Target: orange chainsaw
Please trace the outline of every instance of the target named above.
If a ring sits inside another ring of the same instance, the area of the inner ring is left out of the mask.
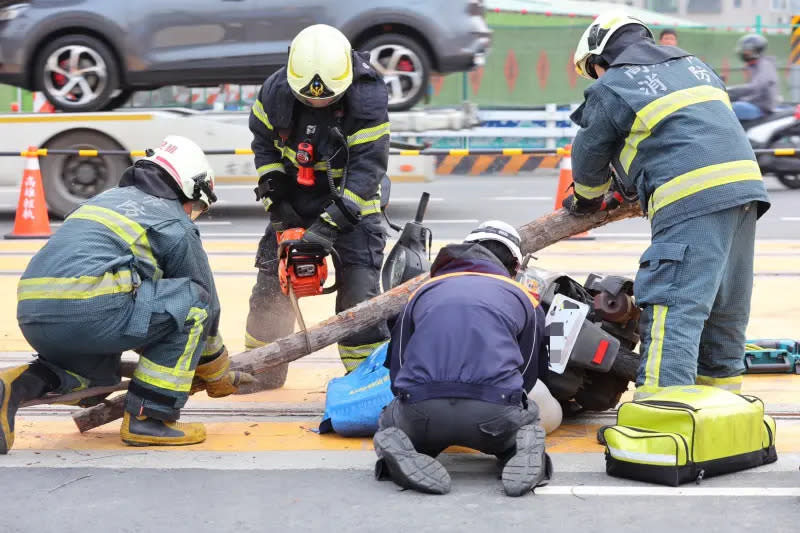
[[[279,281],[283,293],[288,296],[292,304],[296,317],[302,330],[306,332],[305,323],[297,301],[301,297],[333,293],[337,288],[337,284],[328,287],[324,286],[328,276],[327,255],[321,245],[302,241],[305,232],[304,228],[291,228],[278,233]],[[306,333],[307,346],[310,350],[310,342]],[[332,249],[331,253],[336,257],[336,252]]]

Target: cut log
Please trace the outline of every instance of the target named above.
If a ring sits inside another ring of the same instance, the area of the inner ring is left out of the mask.
[[[232,368],[253,374],[260,374],[274,366],[293,361],[339,341],[348,336],[373,326],[381,321],[399,314],[411,294],[429,278],[429,274],[421,274],[405,283],[311,327],[307,331],[307,336],[302,332],[295,333],[258,348],[232,356]],[[523,253],[532,253],[570,237],[618,220],[642,216],[639,205],[626,205],[610,212],[601,212],[581,217],[572,216],[562,209],[538,219],[519,228]],[[100,405],[75,413],[73,417],[79,429],[85,431],[123,416],[120,407],[124,400],[115,398],[105,405]]]

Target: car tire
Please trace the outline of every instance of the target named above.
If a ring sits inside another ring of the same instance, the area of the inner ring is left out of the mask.
[[[108,104],[102,109],[105,111],[112,111],[127,104],[131,99],[135,91],[128,89],[123,89],[118,91],[116,95],[112,97]]]
[[[389,90],[389,111],[401,111],[408,110],[419,102],[427,92],[432,68],[430,55],[424,46],[417,41],[406,36],[392,33],[378,36],[367,40],[358,48],[370,54],[371,63],[376,70],[383,75]]]
[[[38,55],[33,65],[35,87],[42,92],[56,109],[67,112],[88,112],[105,110],[120,87],[120,75],[118,62],[108,46],[98,39],[85,35],[68,35],[57,38],[45,46]],[[84,75],[71,75],[69,69],[69,61],[77,61],[77,69],[88,69]],[[73,88],[65,95],[59,94],[58,90],[66,88],[71,83]]]
[[[784,174],[780,174],[776,176],[779,181],[785,186],[790,189],[800,189],[800,175]]]
[[[102,155],[95,157],[85,157],[66,155],[49,155],[40,159],[45,195],[50,213],[55,216],[63,218],[84,201],[104,191],[117,185],[124,170],[131,165],[131,159],[127,156],[115,156]],[[46,143],[44,149],[76,149],[123,150],[122,146],[106,135],[92,130],[78,129],[61,133]]]

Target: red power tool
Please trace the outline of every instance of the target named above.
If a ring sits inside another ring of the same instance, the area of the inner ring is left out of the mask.
[[[279,278],[281,288],[283,293],[290,296],[294,294],[295,298],[323,294],[327,294],[336,290],[336,286],[324,287],[328,274],[326,254],[320,245],[301,241],[306,230],[302,228],[291,228],[278,234]]]

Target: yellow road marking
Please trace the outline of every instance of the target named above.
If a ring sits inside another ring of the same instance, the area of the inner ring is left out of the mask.
[[[197,445],[159,448],[159,451],[257,452],[314,450],[321,451],[363,451],[372,449],[371,438],[345,438],[332,434],[320,435],[314,432],[320,422],[316,419],[308,419],[297,422],[214,422],[205,424],[208,436],[205,442]],[[128,449],[119,439],[119,421],[82,434],[78,433],[72,421],[67,418],[55,420],[17,417],[14,450],[117,450]],[[553,454],[584,453],[600,453],[604,448],[595,442],[595,434],[600,425],[590,424],[566,424],[547,437],[547,452]],[[777,447],[779,453],[800,453],[800,424],[779,421]],[[469,452],[465,448],[453,447],[448,452]]]
[[[0,123],[29,123],[52,122],[74,122],[78,123],[89,122],[96,122],[100,121],[104,122],[113,121],[145,121],[152,120],[153,116],[149,114],[126,114],[104,115],[79,115],[68,113],[64,114],[59,114],[35,116],[0,117]]]

